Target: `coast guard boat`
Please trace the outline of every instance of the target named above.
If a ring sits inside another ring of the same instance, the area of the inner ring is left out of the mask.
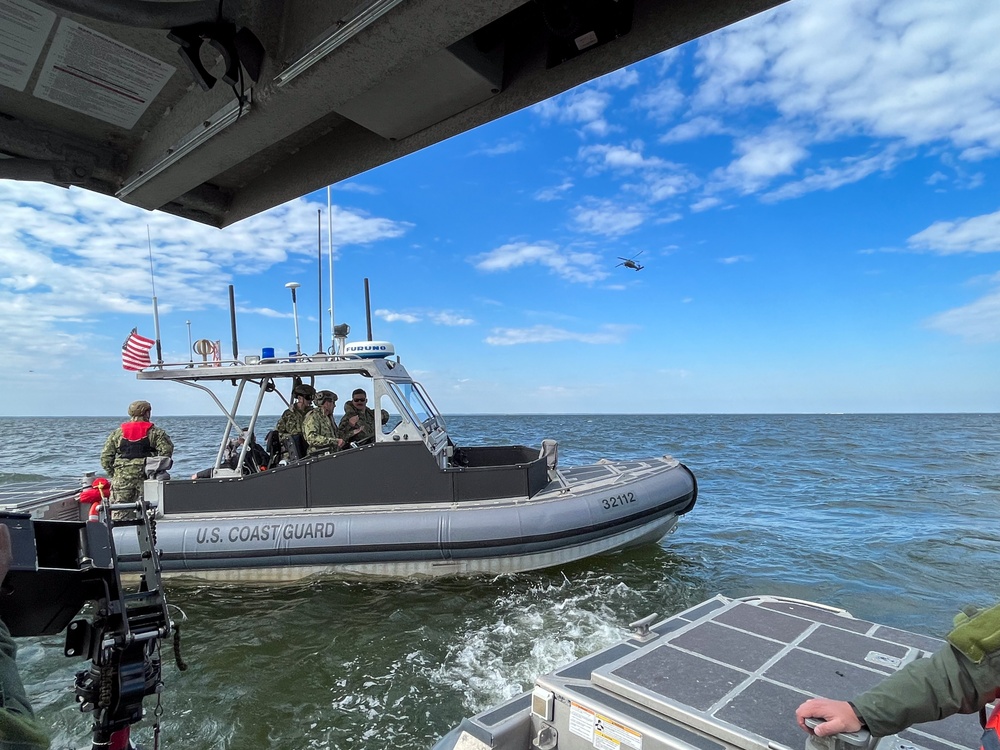
[[[919,724],[896,735],[876,740],[865,730],[822,738],[805,734],[796,724],[795,710],[804,700],[820,695],[848,701],[913,660],[926,657],[944,645],[944,641],[858,619],[841,609],[785,597],[755,596],[736,599],[719,596],[657,623],[657,614],[636,622],[629,638],[538,678],[530,691],[465,720],[433,746],[435,750],[788,750],[805,746],[806,750],[962,750],[979,746],[982,732],[977,715],[955,715],[945,720]]]
[[[459,446],[450,438],[441,415],[421,385],[412,379],[388,342],[345,342],[333,354],[274,356],[272,351],[227,361],[152,365],[137,373],[138,380],[176,382],[208,393],[227,420],[211,477],[203,479],[158,478],[145,481],[144,498],[155,508],[155,534],[164,573],[220,580],[291,580],[314,574],[342,573],[399,577],[514,572],[550,566],[658,541],[696,504],[697,483],[689,469],[668,455],[642,460],[602,460],[589,466],[559,466],[557,442],[547,439],[539,449],[521,445]],[[351,444],[338,452],[276,463],[274,445],[266,465],[253,460],[253,444],[244,442],[234,468],[224,466],[224,451],[239,427],[237,411],[252,404],[248,435],[268,430],[258,419],[266,396],[277,393],[287,405],[292,388],[302,383],[344,394],[361,381],[382,424],[370,445]],[[9,500],[0,509],[31,513],[34,518],[78,520],[82,510],[75,490]],[[134,535],[117,528],[115,540],[123,570],[139,570],[140,558]],[[225,406],[212,388],[228,383],[236,389],[230,407]]]

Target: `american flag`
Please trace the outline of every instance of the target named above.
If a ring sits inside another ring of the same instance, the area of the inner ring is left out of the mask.
[[[138,371],[150,366],[151,362],[149,352],[155,341],[142,336],[137,333],[137,328],[133,328],[122,346],[122,368],[129,371]]]

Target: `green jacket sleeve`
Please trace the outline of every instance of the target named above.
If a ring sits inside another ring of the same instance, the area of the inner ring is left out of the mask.
[[[897,733],[914,724],[941,719],[956,713],[974,713],[1000,695],[1000,648],[988,652],[973,647],[971,639],[963,638],[963,626],[959,626],[949,637],[949,644],[929,658],[916,660],[852,701],[873,735],[881,737]],[[1000,632],[1000,607],[995,607],[973,619],[979,631]],[[980,646],[990,638],[975,641]],[[969,658],[967,652],[980,659]]]
[[[303,424],[303,435],[309,450],[313,452],[318,451],[337,448],[337,438],[334,427],[328,417],[319,410],[313,410],[306,417]]]
[[[42,727],[35,719],[16,665],[16,647],[5,624],[0,620],[0,747],[11,750],[44,750],[51,745]]]
[[[113,476],[114,461],[122,435],[121,428],[116,428],[108,437],[103,447],[100,458],[102,468],[109,477]]]
[[[174,450],[174,446],[168,434],[163,429],[154,427],[151,431],[150,438],[150,442],[155,452],[154,455],[172,457]]]

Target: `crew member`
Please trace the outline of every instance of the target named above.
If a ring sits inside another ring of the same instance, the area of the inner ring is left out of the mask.
[[[805,731],[823,736],[867,728],[875,738],[893,735],[914,724],[942,719],[957,713],[975,713],[1000,696],[1000,603],[982,612],[956,615],[955,627],[947,637],[947,645],[931,657],[913,661],[866,692],[849,701],[814,698],[806,701],[796,709],[796,720]],[[987,749],[1000,747],[999,727],[1000,713],[995,709],[988,723],[982,746]],[[811,730],[804,724],[807,718],[821,718],[824,722]]]
[[[321,390],[316,395],[315,402],[318,408],[306,415],[303,427],[303,433],[307,446],[309,457],[337,450],[343,446],[345,442],[339,435],[339,431],[333,420],[332,415],[336,404],[337,396],[334,392],[327,390]]]
[[[310,385],[300,383],[291,390],[292,402],[289,408],[284,411],[277,423],[276,428],[282,448],[282,457],[287,461],[301,456],[292,456],[288,449],[288,444],[303,433],[303,426],[305,418],[312,409],[311,401],[316,395],[315,389]]]
[[[172,457],[174,446],[167,432],[150,422],[151,406],[148,401],[140,400],[132,403],[127,409],[130,420],[114,430],[107,438],[101,454],[101,465],[111,480],[112,501],[119,503],[141,500],[143,483],[146,473],[146,459],[155,456]]]
[[[364,389],[358,388],[353,392],[351,401],[346,403],[344,409],[345,413],[340,422],[340,433],[346,441],[358,444],[364,444],[375,440],[375,414],[373,409],[367,407],[367,396]]]

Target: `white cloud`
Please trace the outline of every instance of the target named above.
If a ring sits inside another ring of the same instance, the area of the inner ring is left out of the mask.
[[[604,75],[586,85],[601,89],[618,89],[620,90],[632,87],[638,84],[639,80],[638,72],[634,68],[626,67]]]
[[[698,181],[694,176],[684,170],[670,173],[662,173],[648,176],[642,186],[641,192],[653,203],[669,199],[688,192],[697,185]]]
[[[534,196],[536,200],[544,202],[549,202],[561,199],[566,193],[574,187],[574,183],[571,180],[567,179],[558,185],[542,189],[536,192]]]
[[[775,131],[741,139],[734,147],[739,156],[724,169],[717,170],[713,177],[713,190],[732,188],[744,194],[755,192],[769,183],[776,177],[792,173],[798,163],[807,157],[808,153],[792,133],[781,131]]]
[[[381,308],[375,310],[374,313],[377,317],[388,322],[392,322],[415,323],[420,322],[422,318],[418,315],[411,313],[397,312]]]
[[[690,210],[695,213],[706,211],[719,205],[723,202],[721,199],[715,196],[708,196],[697,201],[690,206]]]
[[[642,154],[643,148],[643,143],[637,140],[628,145],[618,145],[598,144],[579,148],[578,156],[589,165],[588,173],[595,174],[608,170],[627,173],[637,170],[654,169],[665,166],[665,161],[656,157],[646,157]]]
[[[733,134],[734,130],[731,126],[727,126],[720,118],[710,116],[701,115],[692,118],[673,127],[658,140],[662,143],[669,144],[693,140],[711,135]]]
[[[572,212],[577,230],[589,234],[596,234],[611,237],[618,237],[633,231],[642,225],[648,216],[644,207],[633,205],[622,205],[609,200],[590,199],[584,203],[574,208]]]
[[[771,202],[797,197],[818,190],[833,190],[847,184],[857,182],[874,173],[891,171],[900,161],[897,149],[891,148],[883,152],[869,157],[849,157],[842,159],[838,166],[825,165],[821,169],[808,171],[804,178],[787,183],[762,195],[761,200]]]
[[[383,192],[381,188],[375,186],[353,181],[332,184],[331,188],[338,191],[359,193],[373,195],[379,195]]]
[[[738,255],[734,256],[730,256],[721,258],[718,259],[720,263],[727,265],[731,265],[743,262],[748,262],[753,259],[749,256],[743,255]]]
[[[604,117],[605,111],[612,102],[612,93],[591,87],[581,87],[539,103],[532,109],[546,121],[552,121],[580,126],[585,133],[598,136],[605,136],[613,130]]]
[[[907,239],[908,246],[914,250],[929,252],[940,255],[950,255],[962,253],[985,253],[1000,252],[1000,210],[993,213],[970,218],[964,218],[951,221],[939,221]]]
[[[793,2],[712,35],[699,42],[697,72],[703,82],[696,96],[696,110],[723,107],[738,109],[772,103],[786,120],[814,122],[817,138],[862,134],[918,145],[944,143],[958,149],[967,160],[1000,153],[1000,55],[996,55],[996,40],[1000,35],[1000,5],[990,0],[954,0],[944,3],[921,0],[827,0],[823,2]]]
[[[496,346],[506,346],[528,344],[551,343],[570,341],[582,343],[608,345],[619,344],[626,340],[628,333],[635,328],[631,326],[606,324],[601,326],[596,332],[574,332],[548,325],[537,325],[530,328],[494,328],[491,335],[485,339],[485,343]]]
[[[451,326],[466,326],[475,324],[475,320],[450,311],[440,311],[431,313],[429,315],[432,321],[440,325]]]
[[[972,303],[937,314],[924,321],[925,327],[960,337],[972,343],[991,343],[1000,341],[1000,289],[996,289]],[[1000,273],[992,278],[992,283],[1000,285]]]
[[[499,156],[517,152],[523,149],[524,145],[522,140],[502,139],[496,143],[476,149],[472,154],[480,154],[488,156]]]
[[[176,308],[194,311],[225,304],[225,287],[235,276],[259,274],[295,255],[312,258],[315,254],[317,204],[299,199],[220,230],[158,212],[150,212],[92,192],[34,183],[0,181],[0,285],[7,290],[0,308],[0,349],[20,352],[25,358],[78,354],[92,334],[85,330],[73,334],[57,333],[57,328],[68,323],[91,324],[105,312],[148,316],[151,287],[146,227],[151,237],[156,294],[162,299],[161,314]],[[402,235],[409,225],[333,206],[332,222],[338,246],[364,244]]]
[[[374,310],[374,314],[379,318],[387,322],[398,322],[410,324],[422,322],[426,319],[435,324],[449,326],[465,326],[474,324],[475,320],[450,311],[429,311],[425,310],[409,311],[397,311],[382,308]]]
[[[501,272],[524,266],[539,265],[565,280],[578,283],[592,283],[606,278],[608,274],[603,268],[600,256],[593,253],[567,250],[546,242],[530,243],[509,243],[471,259],[477,269],[488,272]]]
[[[636,107],[646,111],[649,117],[658,122],[668,122],[683,106],[686,98],[684,92],[676,81],[672,79],[663,79],[655,86],[638,95],[633,102]]]

